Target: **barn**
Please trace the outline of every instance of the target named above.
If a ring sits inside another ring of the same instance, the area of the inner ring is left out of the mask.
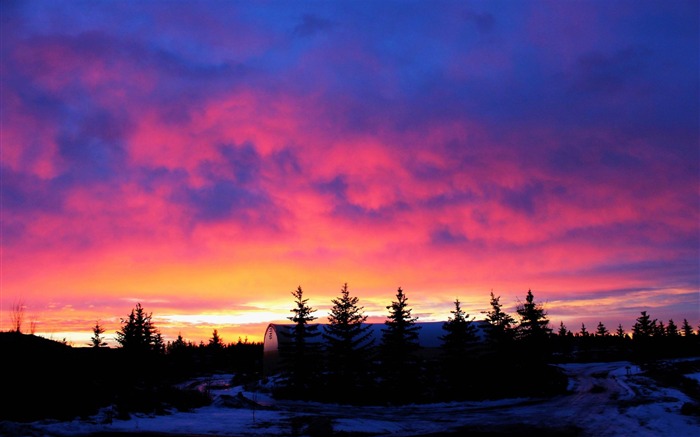
[[[294,324],[269,324],[265,332],[264,341],[263,371],[265,375],[274,374],[278,367],[279,363],[279,348],[280,342],[286,342],[290,341],[291,336],[284,333],[291,334]],[[418,340],[420,345],[423,350],[429,353],[439,348],[442,343],[440,337],[445,335],[445,331],[442,328],[444,322],[422,322],[415,325],[420,327],[418,332],[419,336]],[[382,332],[387,326],[383,323],[370,323],[366,325],[370,327],[368,331],[376,344],[380,343],[382,336]],[[483,341],[485,329],[488,324],[486,321],[475,321],[474,324],[477,329],[477,336]],[[322,343],[324,338],[320,335],[313,338],[311,341]],[[322,331],[324,324],[318,324],[320,333]]]

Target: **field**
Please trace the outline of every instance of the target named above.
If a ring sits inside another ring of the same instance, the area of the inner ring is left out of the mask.
[[[359,407],[307,402],[274,400],[269,394],[268,386],[231,386],[232,375],[222,374],[190,381],[185,385],[209,392],[213,399],[212,405],[186,412],[168,411],[163,415],[134,415],[128,420],[117,420],[109,409],[103,409],[95,416],[72,421],[44,421],[22,424],[10,422],[0,423],[0,433],[5,435],[48,436],[86,435],[142,435],[291,436],[301,435],[318,436],[336,435],[347,436],[431,436],[454,435],[497,436],[513,435],[566,436],[691,436],[700,433],[700,417],[688,413],[688,408],[698,402],[679,388],[659,382],[656,372],[647,371],[627,362],[561,364],[569,378],[568,394],[545,399],[523,398],[476,402],[458,402],[420,405]],[[653,368],[670,368],[673,374],[681,364],[693,385],[700,359],[663,362]]]

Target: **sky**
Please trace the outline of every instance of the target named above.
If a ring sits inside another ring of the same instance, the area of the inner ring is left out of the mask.
[[[0,330],[9,330],[13,305],[23,305],[26,330],[82,346],[99,320],[109,340],[136,303],[140,301],[166,339],[206,340],[216,328],[225,341],[260,340],[267,323],[285,321],[293,305],[292,291],[300,285],[321,322],[345,282],[373,321],[382,322],[398,287],[402,287],[416,316],[423,321],[446,320],[457,297],[471,317],[482,318],[492,291],[512,313],[530,288],[556,328],[561,321],[574,332],[602,321],[612,331],[620,322],[628,331],[642,310],[659,319],[700,323],[700,166],[699,7],[696,1],[382,1],[154,2],[1,1],[0,55],[1,235]]]

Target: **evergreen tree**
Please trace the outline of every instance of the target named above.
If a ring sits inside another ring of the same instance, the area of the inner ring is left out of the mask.
[[[108,346],[102,335],[106,331],[100,324],[98,320],[93,328],[92,327],[93,335],[91,338],[91,342],[89,344],[94,348],[98,348]]]
[[[680,333],[677,326],[674,322],[673,319],[670,319],[666,328],[666,333],[668,337],[675,337],[673,338],[680,336]]]
[[[359,297],[350,296],[347,283],[342,286],[340,298],[332,299],[333,306],[328,317],[329,323],[324,329],[323,337],[325,341],[329,367],[332,382],[338,389],[338,396],[342,398],[347,397],[352,398],[355,390],[359,385],[362,376],[366,375],[368,360],[373,342],[369,325],[365,324],[367,317],[363,312],[363,307],[358,305]]]
[[[558,332],[558,336],[562,337],[566,337],[568,333],[568,331],[566,327],[563,323],[563,321],[560,321],[560,326]]]
[[[512,340],[515,326],[517,323],[515,319],[510,315],[502,310],[502,306],[500,303],[500,296],[496,297],[491,291],[490,296],[491,311],[484,312],[486,315],[486,320],[489,324],[489,328],[487,334],[489,342],[497,346],[506,344],[510,340]]]
[[[288,394],[295,398],[305,398],[312,394],[308,391],[313,385],[318,363],[318,343],[313,341],[313,338],[319,335],[318,326],[309,323],[317,319],[313,314],[316,310],[308,305],[308,299],[303,298],[303,291],[300,285],[292,294],[295,299],[294,306],[290,311],[295,314],[287,318],[293,322],[290,332],[282,334],[290,340],[280,342],[280,353],[287,375],[287,386],[293,390]]]
[[[546,316],[547,314],[541,304],[534,303],[534,297],[530,289],[528,291],[525,303],[520,305],[517,310],[521,320],[518,329],[520,337],[524,339],[531,339],[542,340],[547,338],[551,330],[548,326],[549,322]]]
[[[609,331],[608,330],[602,322],[599,322],[598,326],[597,324],[596,336],[601,337],[605,337],[609,335]]]
[[[448,321],[443,324],[442,329],[446,332],[445,335],[440,337],[443,349],[448,358],[458,361],[458,362],[466,358],[467,353],[477,340],[476,329],[473,324],[474,318],[469,319],[469,315],[462,310],[460,301],[457,298],[454,303],[455,309],[451,311],[452,317],[448,317]]]
[[[396,296],[397,301],[392,301],[391,305],[385,307],[390,311],[385,324],[386,328],[382,332],[382,346],[384,350],[389,355],[402,361],[407,358],[415,351],[419,348],[418,335],[419,327],[415,325],[418,318],[411,315],[412,309],[408,307],[407,301],[408,299],[399,286]]]
[[[654,334],[652,334],[656,337],[665,337],[666,335],[666,328],[664,325],[663,321],[659,321],[656,325],[654,329]]]
[[[641,316],[637,318],[635,323],[633,327],[633,335],[634,339],[642,339],[651,337],[655,334],[656,328],[656,319],[652,320],[646,311],[641,311]]]
[[[159,351],[162,346],[162,339],[152,322],[152,313],[146,313],[140,303],[137,303],[136,307],[132,310],[126,319],[121,319],[122,328],[116,334],[116,341],[120,344],[123,349],[135,352],[155,351]]]
[[[616,331],[616,337],[620,338],[624,338],[625,336],[625,332],[622,325],[620,323]]]
[[[381,355],[382,373],[387,397],[392,400],[404,402],[414,396],[417,390],[416,383],[412,388],[406,381],[418,382],[418,370],[416,353],[419,348],[418,333],[420,327],[416,325],[417,318],[411,315],[412,309],[408,307],[407,298],[399,286],[396,296],[396,300],[386,307],[389,311],[385,324],[385,328],[382,332],[382,338],[380,351]]]
[[[170,353],[179,353],[187,349],[187,345],[182,336],[179,332],[177,338],[174,342],[168,343],[167,352]]]
[[[589,333],[586,328],[584,323],[582,323],[581,328],[579,334],[582,337],[588,337],[589,335]]]
[[[684,318],[683,324],[681,330],[684,337],[689,337],[694,335],[693,329],[689,322]]]
[[[473,318],[469,320],[469,315],[462,310],[460,302],[458,298],[454,301],[455,309],[449,313],[453,315],[441,326],[445,334],[439,338],[442,342],[442,368],[447,381],[446,391],[453,396],[463,397],[473,380],[470,375],[474,373],[470,369],[474,364],[469,355],[474,349],[477,340],[476,329],[473,323]]]
[[[214,329],[212,334],[212,338],[210,338],[208,343],[208,347],[212,349],[217,350],[223,349],[224,345],[223,346],[223,341],[219,335],[218,334],[218,330]]]

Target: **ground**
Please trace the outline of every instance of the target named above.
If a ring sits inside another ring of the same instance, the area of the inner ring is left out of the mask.
[[[512,434],[550,436],[679,436],[700,435],[700,417],[681,415],[681,405],[692,400],[679,391],[671,388],[660,387],[642,373],[639,368],[627,362],[567,364],[561,366],[570,377],[569,394],[545,399],[512,399],[478,402],[458,402],[422,405],[370,407],[351,407],[308,402],[276,401],[266,394],[229,386],[231,375],[224,375],[192,381],[189,385],[209,390],[214,399],[212,405],[189,412],[175,412],[162,416],[133,416],[131,420],[111,419],[107,410],[88,420],[77,420],[70,422],[38,422],[30,424],[0,423],[0,434],[38,436],[142,434],[147,435],[185,435],[252,436],[281,435],[411,436],[472,435],[492,436]]]

